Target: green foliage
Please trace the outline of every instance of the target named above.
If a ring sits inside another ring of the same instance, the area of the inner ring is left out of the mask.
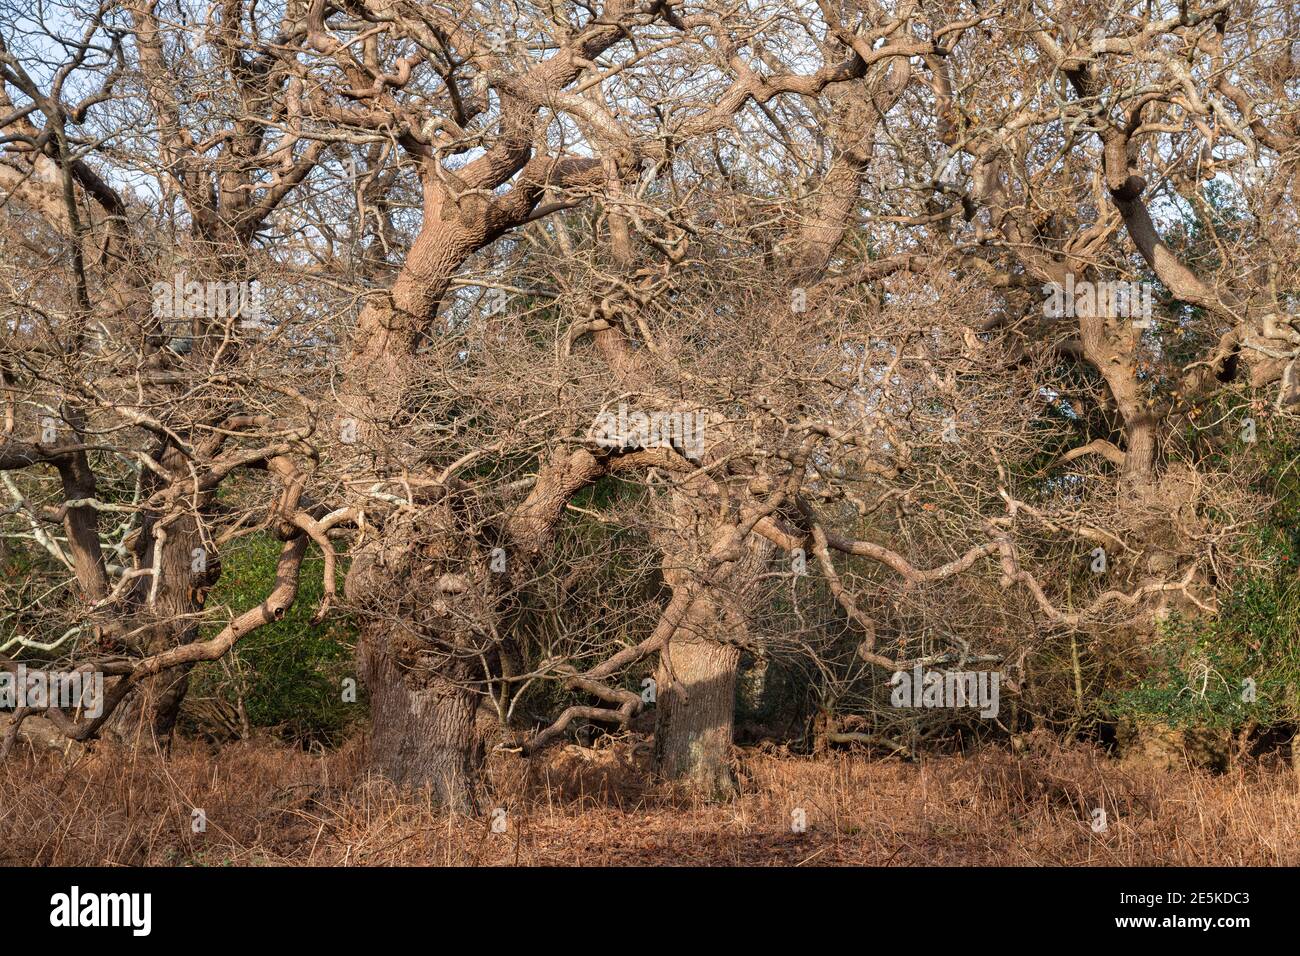
[[[1108,695],[1106,703],[1114,717],[1167,724],[1176,728],[1239,728],[1252,721],[1263,728],[1292,716],[1296,711],[1294,691],[1300,648],[1292,635],[1280,633],[1266,618],[1270,608],[1285,608],[1293,623],[1300,618],[1300,591],[1293,586],[1283,595],[1268,582],[1256,580],[1233,594],[1233,606],[1211,622],[1176,620],[1162,631],[1160,644],[1155,648],[1153,671],[1134,688]],[[1245,692],[1248,680],[1254,682],[1254,700]],[[1256,645],[1251,638],[1263,639]]]
[[[1154,719],[1179,727],[1239,727],[1251,721],[1263,726],[1300,717],[1300,534],[1300,478],[1296,466],[1296,443],[1291,437],[1261,433],[1258,449],[1248,452],[1264,459],[1263,483],[1274,501],[1273,509],[1243,537],[1239,554],[1223,556],[1221,563],[1229,575],[1218,615],[1194,619],[1176,618],[1167,621],[1153,654],[1154,670],[1134,688],[1111,695],[1107,700],[1116,715]],[[1253,568],[1264,562],[1266,569],[1234,573],[1235,558],[1251,557]],[[1254,680],[1256,701],[1243,700],[1243,683]]]
[[[343,702],[343,680],[355,677],[354,654],[356,631],[353,622],[337,613],[318,626],[310,622],[323,596],[322,563],[308,560],[304,564],[298,598],[283,620],[265,626],[241,640],[226,659],[197,666],[193,673],[187,706],[189,719],[210,733],[237,721],[241,704],[249,728],[268,730],[293,741],[336,744],[367,712],[359,689],[357,703]],[[227,607],[234,616],[260,603],[273,587],[280,542],[263,534],[240,541],[240,546],[223,555],[223,575],[209,598],[209,606]],[[210,637],[224,622],[213,622],[203,636]],[[343,570],[339,569],[339,587],[341,591]]]

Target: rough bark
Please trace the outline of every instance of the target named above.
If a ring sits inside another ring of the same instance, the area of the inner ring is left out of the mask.
[[[419,517],[409,528],[414,537],[404,537],[405,518],[390,527],[368,555],[360,555],[349,575],[348,592],[389,623],[374,626],[368,641],[368,685],[372,700],[372,751],[377,769],[402,786],[429,786],[451,805],[472,807],[471,792],[482,763],[472,731],[478,693],[454,689],[484,675],[465,664],[495,650],[485,638],[497,613],[497,591],[506,576],[488,573],[486,553],[443,499],[435,507],[422,502]],[[526,220],[547,187],[584,174],[591,160],[529,158],[530,150],[508,138],[458,174],[463,188],[495,188],[519,172],[519,182],[507,193],[487,202],[480,197],[453,197],[442,182],[452,174],[425,165],[423,226],[390,292],[363,308],[349,355],[342,399],[343,415],[357,419],[363,445],[381,461],[407,463],[412,451],[393,439],[410,411],[408,404],[416,346],[433,321],[456,272],[471,254]],[[553,523],[566,496],[538,481],[539,507],[524,506],[524,524],[535,511]],[[577,460],[573,479],[561,474],[560,484],[587,482],[592,458]],[[523,552],[537,551],[535,521],[523,532]]]
[[[675,529],[659,533],[657,543],[663,556],[664,578],[676,595],[696,596],[659,658],[655,750],[656,771],[665,779],[680,780],[705,799],[725,799],[736,792],[730,769],[730,751],[733,738],[736,680],[741,651],[749,636],[746,611],[756,579],[764,568],[771,547],[753,535],[743,535],[732,523],[730,514],[718,510],[712,483],[696,481],[672,494]]]
[[[469,813],[481,810],[477,792],[485,751],[474,730],[478,696],[465,686],[466,675],[434,672],[423,676],[405,669],[391,652],[392,635],[373,630],[364,636],[359,653],[363,676],[369,690],[372,721],[369,755],[371,766],[399,787],[414,789],[428,788],[438,804],[452,810]]]
[[[220,577],[220,563],[209,542],[205,541],[196,515],[189,513],[167,515],[156,513],[146,515],[134,547],[139,567],[158,569],[157,582],[150,576],[139,578],[127,601],[132,629],[139,629],[139,637],[133,641],[133,651],[147,657],[195,642],[200,635],[198,621],[208,588]],[[174,729],[187,692],[192,664],[179,664],[142,679],[129,699],[123,702],[107,725],[108,735],[136,743],[150,736],[166,746]],[[178,471],[184,468],[184,458],[173,446],[158,454],[165,466]],[[198,495],[199,509],[209,506],[210,494]],[[205,560],[196,568],[195,549],[202,549]]]
[[[682,628],[671,642],[669,653],[661,656],[657,679],[659,690],[655,745],[655,760],[658,773],[666,778],[683,781],[695,792],[709,799],[726,799],[736,791],[730,767],[730,752],[733,736],[736,676],[740,658],[739,646],[719,640],[717,608],[704,603],[701,615],[693,615],[695,628]]]
[[[463,525],[459,511],[445,500],[421,503],[419,510],[391,515],[356,554],[346,580],[347,597],[362,617],[362,637],[358,650],[359,675],[367,687],[371,703],[370,757],[373,768],[405,790],[428,789],[440,805],[469,813],[479,809],[477,791],[485,750],[475,730],[475,715],[481,699],[484,656],[493,653],[492,634],[497,633],[500,577],[489,570],[490,559]]]

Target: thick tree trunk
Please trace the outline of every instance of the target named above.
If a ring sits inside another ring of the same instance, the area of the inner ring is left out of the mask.
[[[736,680],[742,648],[748,643],[748,610],[756,599],[753,590],[766,564],[771,546],[753,536],[742,537],[727,516],[719,516],[709,487],[676,488],[672,498],[673,525],[652,537],[663,556],[664,579],[675,594],[693,593],[696,599],[661,654],[657,678],[656,769],[665,779],[680,780],[706,799],[728,799],[736,790],[730,767],[735,713]]]
[[[161,547],[156,590],[152,577],[142,577],[131,599],[136,609],[134,626],[143,626],[137,650],[145,655],[157,654],[196,641],[200,635],[198,620],[207,590],[221,575],[218,555],[209,554],[195,518],[184,514],[159,531],[156,517],[150,515],[141,534],[137,557],[141,567],[154,567],[156,550]],[[106,726],[108,735],[137,744],[148,738],[168,746],[187,692],[192,664],[167,669],[140,682],[135,692],[120,706]],[[172,455],[164,459],[175,468]]]
[[[358,671],[370,697],[369,766],[402,789],[428,789],[440,805],[462,812],[474,812],[483,755],[473,733],[477,696],[464,685],[456,660],[432,661],[422,641],[439,637],[439,627],[428,612],[431,599],[437,596],[437,572],[417,571],[415,562],[421,539],[421,525],[409,516],[401,529],[354,558],[345,589],[355,605],[374,613],[358,647]],[[354,429],[354,442],[380,462],[403,461],[411,451],[402,441],[411,375],[411,359],[421,329],[432,319],[457,267],[475,247],[458,220],[446,218],[439,190],[426,183],[425,223],[390,294],[369,302],[361,312],[348,361],[340,421]],[[441,558],[455,554],[455,522],[447,521],[433,535]],[[425,514],[436,526],[439,517]]]
[[[493,614],[494,584],[486,556],[478,553],[445,504],[426,504],[419,510],[393,515],[374,531],[366,547],[356,552],[345,584],[348,598],[365,619],[358,649],[359,675],[368,689],[371,707],[370,764],[404,790],[428,789],[441,806],[470,814],[481,809],[478,794],[485,749],[476,728],[476,712],[481,698],[483,657],[491,653],[491,638],[498,624]]]
[[[496,650],[490,637],[504,580],[493,581],[468,529],[457,522],[443,501],[434,509],[421,504],[419,520],[428,534],[422,554],[411,537],[390,529],[368,557],[355,556],[346,586],[350,599],[377,612],[374,637],[359,650],[372,701],[372,756],[375,766],[401,786],[429,786],[450,807],[474,808],[477,777],[484,758],[474,732],[479,662]],[[402,426],[413,411],[410,401],[413,359],[421,338],[433,323],[453,277],[469,256],[527,220],[548,186],[560,185],[565,175],[589,175],[599,164],[584,160],[557,165],[545,158],[530,166],[531,120],[526,120],[494,148],[457,173],[461,187],[449,193],[445,172],[435,158],[423,167],[423,224],[388,295],[374,298],[362,309],[347,362],[339,417],[361,443],[357,451],[390,468],[396,462],[404,472],[429,451],[404,445]],[[545,483],[538,482],[543,499],[535,509],[553,523],[564,503],[552,504]],[[587,42],[588,56],[614,43],[621,33],[611,29],[601,43]],[[541,528],[526,528],[526,549],[536,549]],[[520,174],[508,194],[482,197]],[[383,614],[402,626],[385,633]],[[575,467],[578,473],[595,461],[589,455]]]
[[[187,664],[164,670],[141,681],[129,699],[125,700],[106,723],[105,735],[135,745],[151,739],[166,748],[170,745],[171,737],[187,692],[192,665]]]
[[[460,812],[475,813],[481,809],[478,792],[485,751],[474,730],[478,696],[463,683],[440,674],[430,674],[419,684],[386,652],[386,636],[377,635],[362,644],[363,673],[370,696],[372,727],[369,756],[371,766],[399,787],[415,790],[428,788],[440,806]]]
[[[656,768],[664,778],[684,781],[696,792],[709,799],[727,799],[736,792],[730,766],[730,755],[733,733],[736,675],[740,657],[740,648],[703,637],[687,636],[680,633],[672,642],[670,652],[672,680],[661,659],[657,680],[659,689],[655,747]]]

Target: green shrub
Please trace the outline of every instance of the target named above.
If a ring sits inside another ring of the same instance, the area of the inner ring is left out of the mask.
[[[321,560],[304,561],[298,597],[283,620],[265,626],[242,639],[225,659],[198,665],[193,672],[186,708],[189,727],[203,733],[234,732],[245,721],[249,729],[268,731],[300,743],[336,744],[367,713],[361,689],[356,703],[343,702],[343,681],[354,677],[355,625],[347,616],[335,613],[317,626],[311,622],[323,595]],[[248,537],[222,556],[224,573],[208,598],[208,607],[225,607],[235,616],[263,601],[273,586],[281,543],[268,535]],[[224,625],[224,620],[206,624],[203,637],[211,637]],[[338,569],[340,591],[344,568]]]
[[[1136,687],[1109,695],[1108,702],[1116,716],[1159,721],[1178,727],[1239,728],[1252,721],[1261,727],[1300,718],[1300,521],[1300,476],[1296,468],[1295,446],[1289,435],[1261,434],[1258,448],[1245,453],[1259,456],[1264,464],[1261,483],[1273,502],[1272,510],[1241,539],[1239,555],[1223,555],[1218,562],[1228,575],[1218,615],[1195,618],[1171,618],[1162,629],[1153,656],[1154,668]],[[1250,557],[1249,567],[1265,569],[1236,573],[1237,557]],[[1254,702],[1242,698],[1246,680],[1254,681]]]

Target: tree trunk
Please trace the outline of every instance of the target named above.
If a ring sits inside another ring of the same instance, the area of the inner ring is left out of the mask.
[[[106,724],[105,735],[136,746],[149,738],[166,748],[170,746],[171,737],[187,692],[192,665],[186,664],[164,670],[141,681],[130,697],[120,705]]]
[[[152,576],[141,577],[130,601],[135,607],[135,625],[143,625],[136,650],[145,655],[157,654],[197,640],[201,633],[197,622],[207,591],[220,576],[220,557],[209,553],[194,516],[185,514],[161,528],[157,516],[148,516],[136,547],[140,567],[153,567],[157,548],[162,552],[158,562],[159,580],[151,603],[150,594],[154,587]],[[108,734],[119,739],[137,743],[148,737],[167,747],[187,692],[192,664],[169,668],[143,680],[128,699],[124,701],[107,724]],[[170,467],[179,468],[171,451],[163,459]]]
[[[405,673],[385,648],[385,636],[372,637],[362,645],[363,672],[370,699],[372,726],[369,757],[371,766],[402,789],[429,789],[439,805],[458,812],[475,813],[480,809],[478,791],[485,751],[475,732],[476,694],[461,682],[438,673],[426,676],[422,686],[414,686],[413,674]]]
[[[709,800],[726,800],[737,791],[729,766],[733,734],[736,678],[740,657],[740,647],[712,639],[708,634],[716,634],[717,608],[705,605],[702,613],[691,614],[695,627],[681,627],[671,641],[666,662],[662,654],[657,677],[658,694],[655,739],[655,759],[657,772],[667,779],[684,781],[694,791]]]
[[[369,691],[371,710],[370,765],[402,789],[429,789],[440,805],[468,814],[480,810],[478,792],[485,751],[475,721],[483,684],[483,657],[489,654],[498,623],[491,608],[497,596],[486,556],[478,553],[445,504],[422,504],[420,509],[392,515],[374,529],[366,546],[356,552],[344,586],[349,600],[364,620],[358,651],[358,673]]]
[[[369,555],[355,554],[346,589],[350,599],[379,615],[358,652],[372,701],[372,759],[375,767],[401,786],[429,786],[448,807],[473,809],[484,752],[474,728],[482,675],[480,661],[496,652],[494,619],[508,575],[489,572],[486,556],[475,548],[473,531],[457,520],[446,500],[425,502],[394,522],[428,534],[419,542],[403,531],[386,528]],[[526,223],[548,187],[560,185],[563,173],[586,173],[598,165],[587,160],[561,170],[545,158],[530,167],[531,123],[526,122],[460,173],[460,188],[448,192],[439,159],[422,164],[423,222],[388,295],[373,297],[361,311],[346,364],[339,424],[355,432],[357,459],[371,458],[393,472],[425,464],[428,450],[406,444],[402,426],[414,411],[411,402],[412,363],[422,335],[433,325],[452,278],[470,256],[509,230]],[[545,525],[556,521],[564,506],[540,480],[536,517],[525,507],[529,551],[537,548]],[[589,454],[577,461],[574,480],[580,483],[595,460]],[[508,194],[482,198],[520,173]],[[601,49],[616,42],[620,32],[611,29]],[[588,42],[586,55],[595,55],[597,44]]]
[[[657,715],[655,739],[655,768],[664,779],[681,780],[706,799],[727,799],[737,792],[730,768],[736,698],[736,683],[741,651],[749,641],[748,609],[762,599],[755,591],[772,548],[769,544],[750,535],[742,535],[727,514],[718,514],[716,500],[707,487],[675,488],[672,499],[673,523],[651,537],[662,553],[664,579],[675,594],[694,593],[695,600],[661,654],[657,678]],[[712,568],[703,575],[691,569]]]

